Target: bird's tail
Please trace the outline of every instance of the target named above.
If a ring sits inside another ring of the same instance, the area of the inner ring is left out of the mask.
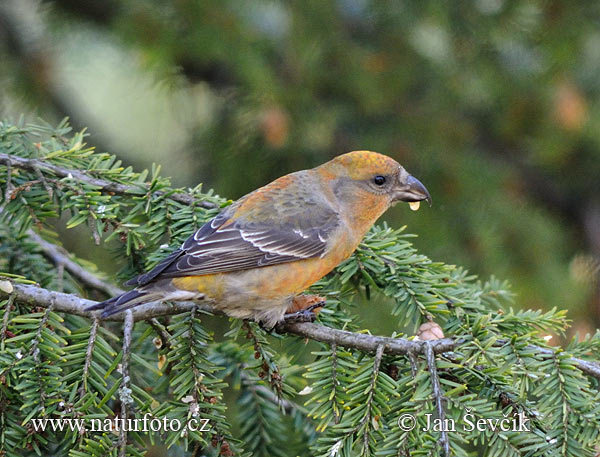
[[[134,289],[127,292],[91,306],[85,309],[88,311],[103,309],[101,317],[105,318],[109,316],[126,310],[136,306],[157,300],[163,297],[162,293],[155,291],[140,289]]]

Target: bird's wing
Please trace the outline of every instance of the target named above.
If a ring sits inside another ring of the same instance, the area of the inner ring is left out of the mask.
[[[284,195],[276,190],[265,195],[253,193],[235,203],[199,229],[185,241],[181,248],[170,255],[152,270],[128,282],[129,285],[144,285],[157,278],[171,278],[192,275],[202,275],[235,271],[283,263],[320,256],[326,252],[328,239],[340,223],[339,214],[324,201],[318,201],[306,191],[294,192],[293,196]]]

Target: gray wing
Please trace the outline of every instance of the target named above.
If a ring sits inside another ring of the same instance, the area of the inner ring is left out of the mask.
[[[247,221],[243,218],[230,221],[237,205],[233,205],[199,229],[185,241],[181,248],[174,252],[149,272],[129,281],[128,285],[144,285],[157,278],[172,278],[191,275],[200,275],[229,272],[272,265],[321,256],[326,252],[328,239],[340,224],[339,216],[332,208],[304,200],[302,204],[303,212],[291,211],[292,215],[277,213],[280,217],[260,223]]]

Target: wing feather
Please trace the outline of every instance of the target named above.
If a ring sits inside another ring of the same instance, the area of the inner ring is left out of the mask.
[[[240,200],[226,209],[199,229],[183,243],[182,247],[170,255],[152,270],[128,282],[129,285],[144,285],[158,278],[171,278],[192,275],[202,275],[229,272],[272,265],[321,256],[326,252],[330,236],[340,226],[339,214],[327,205],[308,204],[295,206],[293,211],[280,211],[277,220],[269,220],[258,222],[240,217],[232,217],[244,201]]]

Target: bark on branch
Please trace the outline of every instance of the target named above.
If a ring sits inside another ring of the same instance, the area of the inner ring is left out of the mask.
[[[458,342],[450,338],[446,338],[428,342],[358,333],[326,327],[315,323],[291,323],[278,326],[278,330],[313,340],[359,350],[364,352],[375,353],[378,346],[383,346],[385,354],[398,355],[425,354],[428,345],[435,354],[452,351]],[[13,290],[9,293],[0,289],[0,298],[13,297],[13,301],[44,307],[53,306],[53,310],[81,316],[92,319],[99,317],[99,311],[85,311],[87,307],[97,303],[74,295],[52,291],[32,285],[11,282]],[[172,315],[190,311],[195,306],[204,310],[213,311],[209,306],[200,306],[191,302],[176,302],[169,304],[155,302],[146,304],[132,310],[133,321],[147,320],[162,315]],[[600,364],[575,357],[570,357],[571,362],[584,373],[600,380]],[[553,354],[553,349],[531,345],[527,346],[545,354]],[[124,321],[124,312],[108,317],[107,320]],[[507,342],[497,341],[498,345],[502,345]]]
[[[120,195],[129,194],[144,194],[148,192],[148,188],[145,184],[135,185],[128,185],[96,178],[81,170],[64,168],[47,162],[43,160],[24,158],[19,156],[0,153],[0,163],[11,167],[18,168],[34,172],[42,171],[51,172],[55,177],[64,178],[70,177],[80,182],[99,187],[104,192],[109,192]],[[169,194],[168,198],[177,202],[188,205],[196,205],[204,208],[211,209],[217,207],[213,203],[199,200],[188,194],[182,192]],[[159,191],[157,194],[161,195],[164,193]]]

